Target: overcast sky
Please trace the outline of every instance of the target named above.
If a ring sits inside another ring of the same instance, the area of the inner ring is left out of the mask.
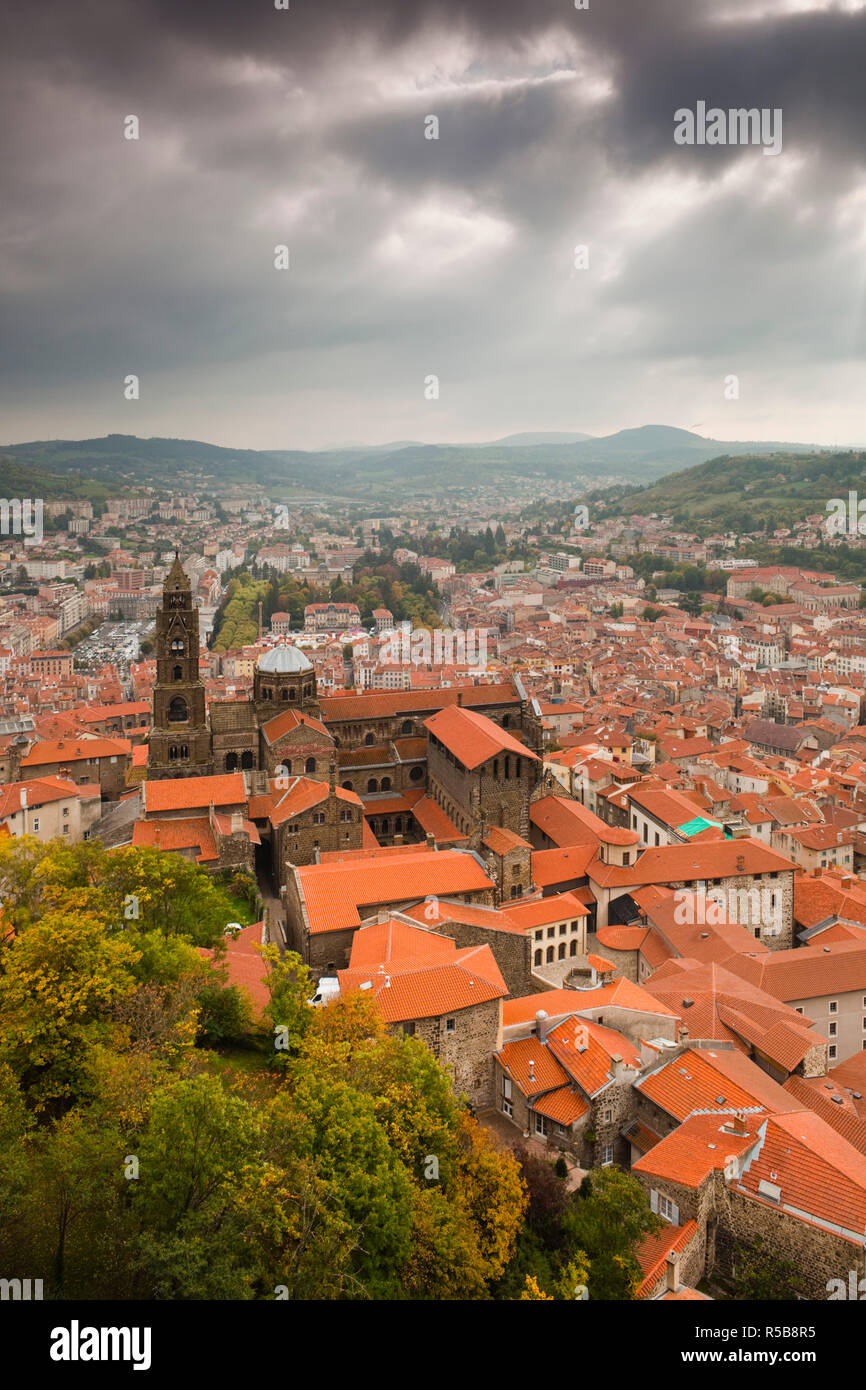
[[[0,442],[122,433],[192,437],[237,447],[314,448],[349,442],[484,440],[520,430],[575,430],[598,434],[646,423],[673,424],[720,438],[866,443],[866,0],[591,0],[588,11],[561,0],[292,0],[288,12],[260,0],[34,0],[0,31],[0,107],[4,136],[0,165]],[[783,153],[767,158],[761,148],[676,146],[673,112],[697,105],[783,109]],[[126,402],[122,382],[138,374],[141,399]],[[289,246],[290,270],[274,269],[274,246]],[[123,139],[125,116],[140,118],[140,140]],[[439,400],[425,400],[425,377],[439,376]],[[739,400],[725,399],[725,377],[739,377]],[[575,269],[575,245],[588,246],[589,268]],[[427,116],[439,118],[439,140],[424,139]]]

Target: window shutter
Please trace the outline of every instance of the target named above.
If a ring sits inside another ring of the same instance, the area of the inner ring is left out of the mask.
[[[680,1214],[678,1206],[676,1204],[672,1204],[672,1215],[671,1219],[673,1224],[678,1226],[680,1223]]]
[[[651,1209],[653,1213],[658,1213],[658,1193],[656,1190],[652,1189],[650,1193],[650,1199]]]

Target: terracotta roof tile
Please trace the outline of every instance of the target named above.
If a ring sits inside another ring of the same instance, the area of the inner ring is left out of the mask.
[[[474,711],[454,704],[425,720],[425,727],[441,743],[468,769],[473,770],[497,755],[510,753],[538,762],[537,755],[492,720]]]

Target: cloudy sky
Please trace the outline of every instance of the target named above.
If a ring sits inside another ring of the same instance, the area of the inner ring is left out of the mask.
[[[9,14],[0,31],[0,113],[5,133],[0,168],[0,442],[119,433],[189,437],[239,447],[314,448],[349,442],[483,440],[520,430],[577,430],[600,434],[645,423],[673,424],[718,437],[866,444],[866,0],[590,0],[586,11],[565,0],[297,0],[287,12],[257,0],[39,0]],[[673,143],[675,109],[711,106],[782,108],[783,153],[767,158],[759,147],[687,147]],[[140,400],[124,400],[124,377],[140,376]],[[290,270],[274,269],[276,245],[289,246]],[[126,116],[138,116],[140,139],[124,139]],[[425,400],[425,377],[439,377],[439,400]],[[438,118],[439,140],[425,140],[425,117]],[[739,377],[739,400],[724,397],[728,376]],[[575,268],[575,246],[588,246],[588,268]]]

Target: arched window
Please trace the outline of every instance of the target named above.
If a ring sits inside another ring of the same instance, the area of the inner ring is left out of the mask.
[[[573,957],[577,955],[577,951],[578,943],[576,939],[573,939],[570,944],[570,949],[569,954]]]
[[[186,700],[179,696],[172,699],[168,708],[168,720],[171,722],[184,722],[188,720],[188,708]]]
[[[368,732],[365,736],[364,741],[365,746],[372,746],[375,742],[373,733]]]
[[[403,824],[402,817],[395,817],[394,830],[394,834],[402,834],[403,828]]]
[[[185,644],[183,640],[179,638],[175,638],[171,640],[170,649],[172,655],[183,655],[185,650]]]
[[[288,688],[283,688],[281,691],[281,695],[280,697],[282,702],[288,702],[289,696],[289,692]]]
[[[534,965],[539,967],[542,963],[543,959],[543,952],[541,948],[540,948],[535,951],[534,956]]]
[[[188,745],[182,744],[180,747],[180,757],[183,759],[188,759],[189,753]]]
[[[241,760],[241,767],[248,770],[253,768],[254,763],[253,754],[250,750],[246,750],[242,753]]]
[[[410,781],[416,782],[422,779],[424,774],[423,769],[419,766],[415,766],[410,770],[409,775]]]
[[[499,778],[499,760],[494,758],[493,765],[493,774],[495,778]]]
[[[341,784],[343,789],[350,791],[353,791],[353,783],[350,781],[345,781]]]
[[[236,752],[230,752],[226,754],[225,763],[225,768],[226,772],[231,772],[237,769],[238,763],[238,757]]]
[[[178,750],[176,745],[170,745],[168,752],[169,760],[173,761],[177,759],[178,754]]]
[[[521,758],[518,756],[515,760],[515,776],[519,778],[521,774]]]
[[[308,757],[305,763],[305,772],[308,774],[315,774],[317,769],[316,760],[314,757]]]
[[[502,717],[502,728],[506,729],[510,728],[510,716],[507,714]]]
[[[173,679],[176,681],[180,681],[183,679],[183,675],[181,666],[177,665],[173,669]]]
[[[510,777],[510,757],[506,754],[504,761],[504,777],[509,780]]]
[[[566,942],[560,942],[558,950],[558,958],[561,960],[565,959],[566,955]]]
[[[390,777],[382,777],[380,788],[383,792],[391,789],[391,781]]]
[[[268,701],[272,699],[272,691],[269,687],[262,690],[262,699]]]
[[[551,946],[547,948],[546,959],[547,963],[552,963],[554,960],[555,947]]]
[[[413,724],[411,720],[404,720],[401,726],[401,733],[404,735],[411,735],[413,731]]]
[[[296,698],[296,688],[293,687],[288,689],[288,700],[294,702]]]
[[[390,823],[388,817],[382,819],[381,824],[381,833],[386,836],[390,834]]]
[[[374,793],[378,791],[378,781],[374,778],[368,779],[367,788],[367,793]]]

